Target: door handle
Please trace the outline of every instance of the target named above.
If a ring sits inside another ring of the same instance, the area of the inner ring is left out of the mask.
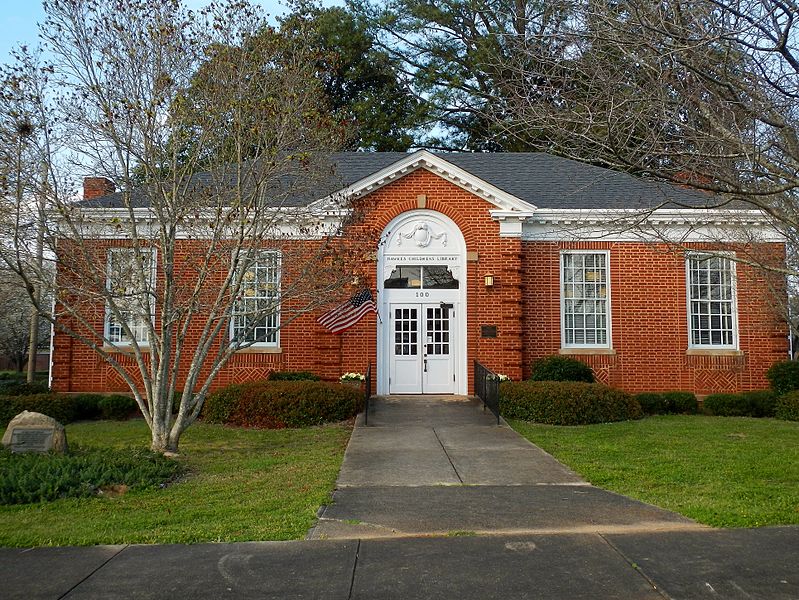
[[[427,358],[423,359],[423,372],[427,372]]]

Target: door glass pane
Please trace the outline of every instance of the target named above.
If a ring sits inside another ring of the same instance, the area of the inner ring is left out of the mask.
[[[435,356],[449,355],[449,310],[438,307],[430,307],[426,309],[426,318],[428,326],[427,333],[427,354]]]
[[[398,308],[394,310],[394,354],[397,356],[414,356],[418,354],[418,309],[400,309]]]

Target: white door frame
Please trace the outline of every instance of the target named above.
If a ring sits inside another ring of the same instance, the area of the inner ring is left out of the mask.
[[[453,304],[453,308],[456,312],[454,342],[455,393],[464,395],[468,393],[467,368],[467,269],[465,240],[457,225],[447,216],[432,210],[420,209],[403,213],[391,221],[383,231],[378,248],[377,275],[378,307],[380,318],[377,327],[377,394],[388,394],[392,337],[389,310],[391,303],[413,303],[428,304],[440,301]],[[446,265],[459,282],[458,290],[431,290],[428,296],[419,295],[424,290],[412,289],[384,289],[384,282],[397,265],[420,265],[425,264]]]

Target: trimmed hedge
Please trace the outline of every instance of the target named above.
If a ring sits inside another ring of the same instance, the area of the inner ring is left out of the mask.
[[[80,449],[69,455],[13,454],[6,450],[0,451],[0,504],[37,503],[71,497],[85,497],[94,495],[104,487],[123,485],[133,489],[157,486],[176,478],[183,470],[181,464],[162,455],[145,450],[133,449]]]
[[[712,394],[706,397],[703,404],[704,410],[710,414],[718,416],[774,417],[777,396],[772,390],[760,390],[740,393],[724,393]]]
[[[12,379],[8,380],[0,381],[0,395],[9,396],[16,396],[40,394],[49,393],[48,384],[34,381],[31,384],[24,380],[16,380]]]
[[[46,414],[63,424],[72,422],[81,418],[82,405],[69,396],[47,393],[24,396],[0,396],[0,422],[4,426],[18,414],[25,410]]]
[[[662,393],[648,392],[643,392],[635,395],[636,400],[638,401],[642,409],[643,414],[649,415],[666,414],[667,412],[667,403]]]
[[[86,393],[80,394],[66,394],[44,393],[21,396],[8,396],[0,395],[0,425],[4,426],[18,414],[25,410],[45,414],[64,424],[82,420],[106,419],[113,420],[124,420],[135,414],[138,408],[133,398],[122,395],[107,395]]]
[[[695,395],[691,392],[677,391],[670,392],[648,392],[640,393],[635,396],[642,408],[644,414],[650,415],[665,414],[696,414],[698,407],[698,402]]]
[[[766,376],[770,383],[771,388],[779,397],[795,390],[799,390],[799,361],[786,360],[773,364],[767,371]]]
[[[794,421],[799,421],[799,390],[784,395],[778,398],[775,407],[775,416],[779,419]]]
[[[98,402],[98,408],[100,412],[100,418],[108,420],[127,420],[137,412],[138,406],[134,398],[128,396],[117,394],[118,395],[101,396]]]
[[[309,371],[273,371],[268,375],[267,380],[272,381],[321,381],[320,377]]]
[[[670,391],[662,394],[666,404],[666,409],[668,413],[677,414],[695,414],[698,409],[698,402],[696,397],[692,392],[680,391]]]
[[[715,393],[707,396],[703,403],[703,407],[709,414],[717,416],[750,416],[751,408],[749,401],[742,394],[728,393]]]
[[[625,392],[598,383],[535,381],[505,382],[500,385],[500,411],[503,416],[534,422],[557,425],[578,425],[638,419],[642,416],[641,406],[637,400]]]
[[[314,381],[260,381],[231,385],[208,396],[204,405],[202,415],[207,422],[246,427],[273,428],[298,428],[345,420],[356,415],[362,409],[363,393],[354,387],[340,384]]]
[[[578,360],[567,356],[553,355],[538,360],[533,363],[530,380],[535,381],[576,381],[589,383],[593,383],[595,380],[593,372],[588,365]]]

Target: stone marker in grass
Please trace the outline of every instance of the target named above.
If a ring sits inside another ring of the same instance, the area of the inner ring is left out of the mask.
[[[46,453],[52,451],[63,454],[67,451],[67,443],[64,427],[54,419],[46,415],[35,412],[24,411],[13,418],[8,425],[2,440],[3,446],[14,452],[31,452]]]

